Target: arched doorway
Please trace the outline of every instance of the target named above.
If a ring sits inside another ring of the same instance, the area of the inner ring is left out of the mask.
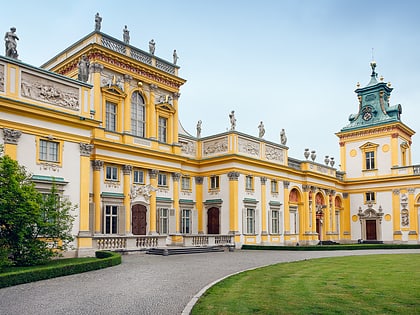
[[[360,206],[358,214],[361,225],[361,236],[362,240],[371,241],[381,241],[381,224],[382,218],[384,214],[382,210],[381,206],[379,206],[378,210],[373,209],[371,204],[368,204],[368,208],[364,212]]]
[[[316,232],[318,235],[318,241],[322,241],[323,228],[324,220],[324,210],[326,207],[325,203],[325,199],[322,193],[318,192],[316,195],[315,199],[316,217]]]
[[[136,204],[132,206],[132,233],[135,235],[146,235],[147,220],[146,217],[147,209],[144,205],[138,204]]]
[[[208,234],[220,234],[220,213],[219,208],[216,207],[212,207],[208,209],[208,222]]]

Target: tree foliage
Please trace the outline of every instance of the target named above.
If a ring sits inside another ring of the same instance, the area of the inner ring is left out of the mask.
[[[0,157],[0,265],[11,264],[22,266],[41,264],[56,256],[60,255],[62,251],[68,249],[72,240],[71,229],[74,218],[70,213],[75,208],[70,202],[59,197],[55,184],[52,188],[51,192],[44,197],[41,193],[37,191],[34,185],[30,180],[30,176],[27,171],[14,160],[5,155]]]

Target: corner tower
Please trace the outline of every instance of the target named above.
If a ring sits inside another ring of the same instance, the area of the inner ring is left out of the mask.
[[[345,179],[357,180],[367,177],[377,177],[388,176],[394,174],[398,174],[398,168],[411,164],[411,138],[415,132],[401,121],[402,108],[400,104],[390,106],[389,102],[392,89],[390,83],[383,82],[383,76],[377,81],[376,64],[373,60],[370,65],[372,70],[369,83],[364,87],[360,88],[360,83],[355,91],[359,100],[358,113],[349,115],[349,124],[341,129],[336,135],[340,138],[340,146],[341,168],[346,174]]]

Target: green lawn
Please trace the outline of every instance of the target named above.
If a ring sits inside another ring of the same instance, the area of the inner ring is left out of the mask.
[[[283,263],[246,272],[230,277],[210,288],[199,300],[193,309],[192,314],[420,314],[420,254],[379,255],[356,256],[316,259],[290,263]]]

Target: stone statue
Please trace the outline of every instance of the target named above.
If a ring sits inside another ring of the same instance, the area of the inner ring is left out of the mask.
[[[81,59],[78,64],[78,80],[85,82],[87,82],[89,77],[89,70],[90,64],[88,59],[86,55],[82,55]]]
[[[99,13],[96,13],[95,18],[95,31],[100,31],[101,27],[102,17],[99,16]]]
[[[10,31],[6,32],[5,37],[5,55],[8,57],[16,59],[18,58],[17,48],[17,44],[16,40],[20,40],[19,39],[15,32],[16,32],[16,28],[11,26]]]
[[[287,141],[287,137],[286,136],[285,131],[283,128],[280,133],[280,141],[282,145],[286,145]]]
[[[229,130],[235,130],[236,124],[236,122],[235,113],[233,109],[229,115],[231,125],[231,129]]]
[[[264,134],[265,134],[265,130],[263,122],[261,121],[258,127],[259,131],[259,138],[263,138]]]
[[[125,44],[129,44],[130,38],[129,31],[127,27],[127,25],[125,25],[125,28],[123,30],[123,40]]]
[[[174,50],[173,55],[173,64],[177,64],[177,61],[179,58],[177,54],[176,50]]]
[[[152,38],[149,42],[149,53],[153,55],[154,55],[155,51],[155,43],[153,39]]]
[[[196,130],[197,128],[197,138],[200,138],[201,136],[201,128],[202,122],[200,119],[197,123]]]

